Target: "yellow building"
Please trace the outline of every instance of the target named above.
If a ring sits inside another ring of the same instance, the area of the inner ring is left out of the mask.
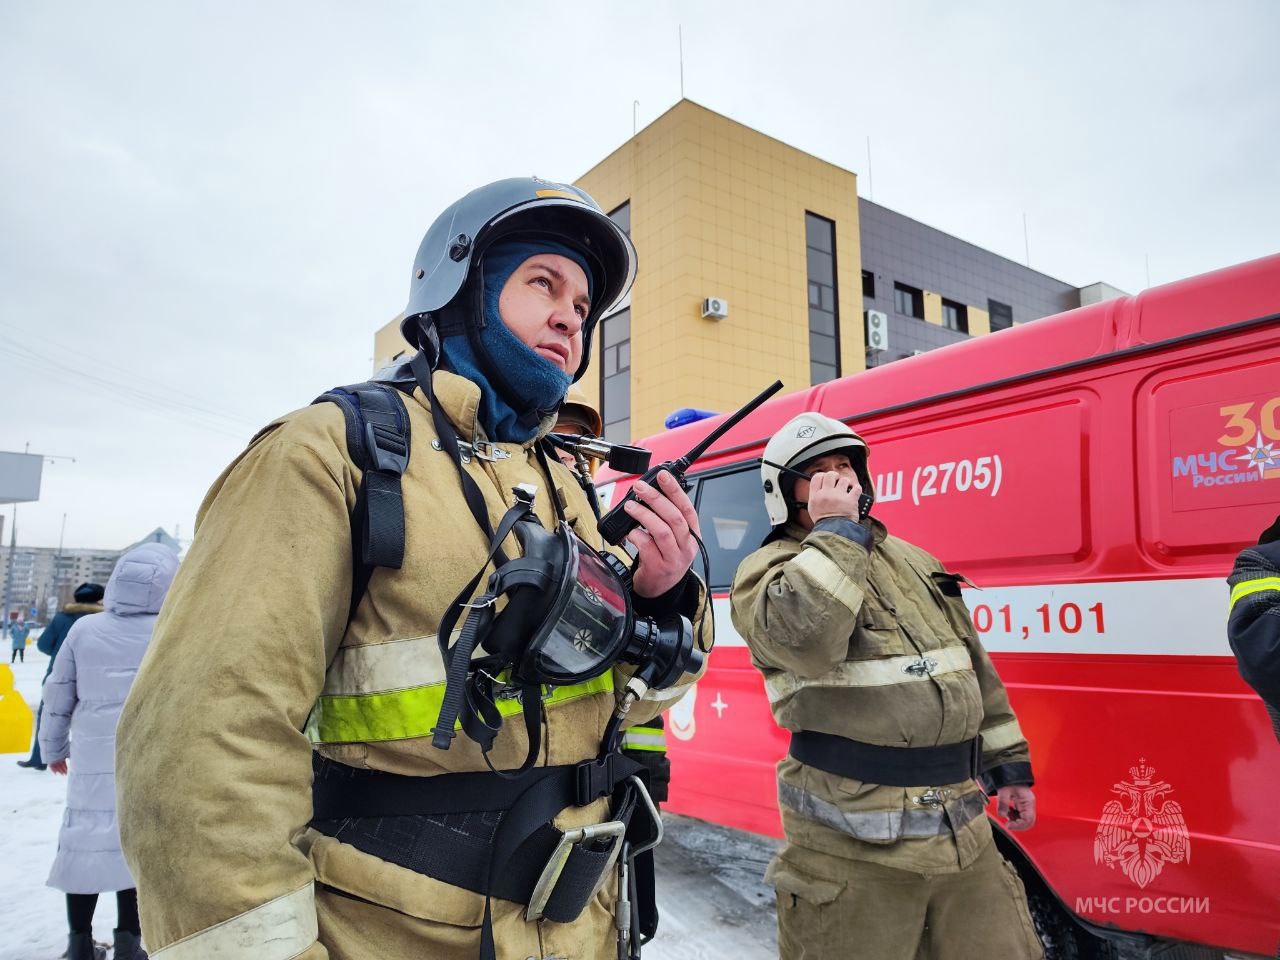
[[[684,99],[576,180],[631,236],[639,256],[639,270],[628,307],[603,320],[593,342],[591,365],[580,386],[601,408],[608,440],[623,441],[658,433],[669,413],[684,406],[724,412],[739,406],[777,378],[788,392],[963,339],[1080,304],[1080,290],[858,197],[856,175]],[[408,348],[398,333],[398,317],[375,335],[375,366],[381,366]]]
[[[823,380],[865,368],[861,307],[856,176],[684,99],[576,181],[630,231],[641,264],[628,309],[604,320],[594,339],[591,367],[580,385],[593,401],[602,398],[607,437],[618,440],[655,434],[673,409],[689,406],[721,411],[737,407],[778,377],[792,390],[811,383],[809,277],[816,270],[815,346]],[[398,317],[375,335],[375,364],[380,366],[407,348],[398,334]],[[725,316],[703,315],[707,299],[719,300]],[[807,248],[806,226],[815,244],[828,250]]]

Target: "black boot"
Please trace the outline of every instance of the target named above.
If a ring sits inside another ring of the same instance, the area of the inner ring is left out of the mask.
[[[106,960],[106,948],[95,943],[90,933],[70,934],[68,950],[66,956],[70,960]]]
[[[142,947],[139,934],[124,930],[114,929],[114,945],[113,960],[148,960],[148,954]]]

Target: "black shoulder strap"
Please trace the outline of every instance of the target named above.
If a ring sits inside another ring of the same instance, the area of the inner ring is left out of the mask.
[[[352,619],[367,590],[374,568],[381,567],[399,569],[403,561],[405,542],[404,506],[401,478],[407,468],[410,451],[410,423],[404,403],[397,390],[384,384],[368,382],[332,389],[313,402],[334,402],[343,412],[346,424],[348,454],[363,473],[351,519],[353,574],[348,620]]]

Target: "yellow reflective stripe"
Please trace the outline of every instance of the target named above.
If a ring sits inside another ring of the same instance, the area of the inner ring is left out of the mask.
[[[317,700],[307,724],[306,733],[313,743],[381,742],[428,736],[437,721],[446,688],[443,682],[400,690],[356,695],[323,695]],[[580,684],[552,688],[542,699],[549,708],[614,689],[612,674],[608,672],[602,676]],[[523,708],[519,697],[500,698],[495,706],[503,717],[519,715]]]
[[[291,960],[309,948],[318,939],[318,926],[314,895],[314,884],[309,882],[306,886],[270,901],[151,953],[154,960]]]
[[[665,752],[667,748],[666,739],[661,728],[637,726],[625,729],[622,739],[622,749],[661,752]]]
[[[1232,609],[1237,601],[1252,594],[1272,590],[1280,590],[1280,577],[1266,577],[1240,582],[1231,590],[1230,605]]]
[[[789,562],[790,568],[801,572],[856,615],[862,606],[864,591],[850,580],[836,563],[828,556],[815,548],[807,547]]]
[[[984,751],[999,751],[1023,741],[1025,737],[1016,718],[980,732],[982,739],[982,746]]]
[[[893,685],[926,681],[940,675],[972,669],[972,661],[966,646],[956,645],[916,655],[883,658],[874,660],[843,662],[830,671],[815,678],[803,678],[789,672],[776,673],[766,678],[766,690],[771,703],[776,703],[807,687],[864,687]]]

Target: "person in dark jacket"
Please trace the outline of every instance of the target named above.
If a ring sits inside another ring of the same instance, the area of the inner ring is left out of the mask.
[[[67,605],[55,616],[37,639],[37,649],[50,657],[44,678],[46,682],[54,667],[55,659],[73,624],[83,616],[104,612],[102,604],[104,589],[101,584],[85,582],[77,587],[73,596],[73,602]],[[46,766],[42,759],[39,742],[39,726],[43,708],[43,701],[37,715],[31,755],[27,760],[17,761],[17,765],[28,769],[45,770]]]
[[[1261,536],[1257,546],[1245,549],[1238,556],[1228,581],[1231,603],[1228,624],[1228,636],[1241,676],[1261,697],[1270,716],[1277,736],[1280,741],[1280,515]]]
[[[1231,590],[1228,635],[1241,677],[1259,694],[1270,717],[1278,742],[1280,742],[1280,514],[1261,535],[1257,546],[1241,551],[1227,582]],[[1280,944],[1276,959],[1280,960]]]

